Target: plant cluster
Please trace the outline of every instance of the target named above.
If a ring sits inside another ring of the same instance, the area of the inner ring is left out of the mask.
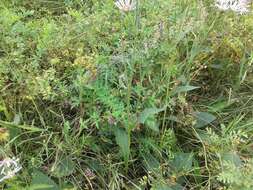
[[[0,160],[14,161],[19,170],[9,168],[11,175],[0,183],[0,188],[11,190],[75,190],[80,189],[137,190],[181,190],[186,189],[195,190],[233,190],[242,189],[249,190],[253,188],[253,110],[253,76],[252,72],[253,54],[253,18],[250,12],[250,3],[245,1],[247,12],[233,11],[241,3],[205,0],[120,0],[115,2],[111,0],[61,0],[57,1],[1,0],[0,9]],[[234,8],[221,9],[225,4]],[[9,158],[19,158],[19,163]],[[5,174],[1,172],[0,177]]]

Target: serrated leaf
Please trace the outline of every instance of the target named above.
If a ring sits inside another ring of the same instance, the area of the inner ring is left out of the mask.
[[[185,85],[187,86],[179,86],[172,92],[172,96],[173,95],[180,93],[191,91],[200,88],[195,86]]]
[[[165,110],[167,108],[165,107],[163,108],[149,108],[143,109],[145,110],[141,112],[138,119],[139,123],[140,123],[144,124],[145,122],[149,117],[154,115],[160,112]]]
[[[66,157],[64,158],[57,163],[55,164],[51,170],[52,174],[57,177],[59,178],[71,175],[74,172],[75,166],[74,162],[68,157]]]
[[[126,131],[122,128],[116,127],[114,131],[115,135],[116,142],[119,146],[120,147],[120,151],[125,161],[125,162],[129,162],[128,161],[130,153],[130,143],[129,139],[130,140]]]
[[[38,170],[34,170],[32,175],[32,179],[31,186],[29,187],[33,188],[28,190],[60,190],[59,186],[50,178],[45,174],[42,172]]]
[[[215,116],[207,112],[197,112],[195,113],[194,114],[195,118],[196,116],[197,121],[195,126],[196,128],[200,128],[205,126],[213,122],[216,118]]]

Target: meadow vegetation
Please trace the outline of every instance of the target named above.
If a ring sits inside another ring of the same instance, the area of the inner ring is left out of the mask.
[[[134,11],[124,12],[118,9],[112,0],[0,0],[0,159],[18,157],[22,168],[13,178],[0,182],[0,188],[10,190],[76,190],[81,189],[136,190],[253,190],[253,32],[253,20],[252,13],[240,14],[230,11],[220,11],[214,5],[214,0],[139,0]]]

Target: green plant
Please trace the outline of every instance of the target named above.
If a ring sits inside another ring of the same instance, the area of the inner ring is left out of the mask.
[[[212,1],[182,0],[139,0],[132,11],[120,11],[112,0],[75,0],[53,1],[1,0],[0,6],[0,159],[15,156],[20,158],[23,169],[17,176],[0,184],[1,189],[148,189],[158,190],[163,189],[223,189],[252,188],[252,115],[252,83],[252,18],[250,14],[241,15],[231,12],[223,12],[216,9]],[[240,179],[236,179],[235,172]]]

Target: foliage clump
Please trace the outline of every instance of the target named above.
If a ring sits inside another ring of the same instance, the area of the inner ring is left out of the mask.
[[[218,10],[211,1],[183,0],[139,0],[129,9],[122,9],[123,5],[116,6],[112,0],[75,0],[53,1],[4,0],[0,2],[0,131],[1,160],[15,156],[19,158],[22,169],[18,174],[0,184],[2,189],[111,189],[151,189],[155,190],[166,189],[178,190],[183,189],[232,189],[253,189],[252,139],[253,135],[252,88],[253,83],[252,70],[253,54],[252,49],[253,21],[251,13],[239,15],[235,12]]]

